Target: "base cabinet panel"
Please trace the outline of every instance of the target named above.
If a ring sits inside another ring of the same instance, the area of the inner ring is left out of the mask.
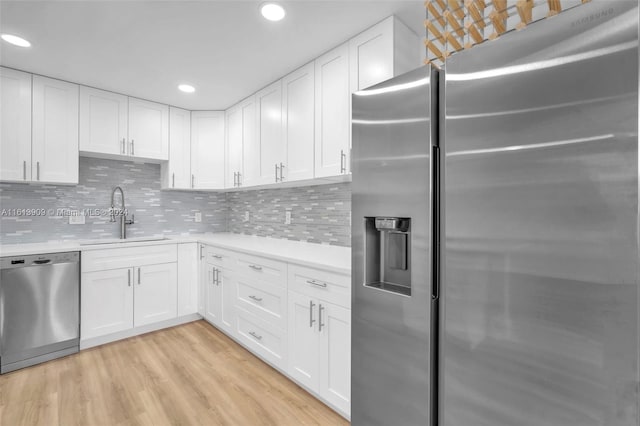
[[[177,294],[177,315],[182,316],[198,312],[199,273],[198,254],[198,243],[185,243],[183,244],[178,244],[178,276],[177,283],[178,287]]]
[[[177,317],[177,263],[154,265],[136,267],[135,284],[134,317],[134,324],[136,327],[152,323]]]
[[[289,318],[288,331],[289,346],[288,367],[287,371],[289,375],[311,389],[317,391],[319,387],[319,362],[320,340],[317,333],[317,304],[309,297],[292,292],[289,293],[288,314]]]
[[[320,335],[320,383],[319,394],[341,410],[350,413],[351,341],[351,311],[342,307],[319,301],[319,329],[322,324]]]
[[[111,270],[82,273],[81,296],[81,340],[105,335],[133,328],[134,322],[133,314],[134,290],[132,285],[133,267]]]

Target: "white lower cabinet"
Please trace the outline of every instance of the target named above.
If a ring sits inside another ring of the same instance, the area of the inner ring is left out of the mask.
[[[198,312],[199,297],[199,274],[198,243],[183,243],[178,245],[178,249],[177,253],[178,259],[177,263],[178,273],[177,286],[178,284],[177,299],[177,315],[180,316],[192,314]]]
[[[177,279],[177,245],[168,245],[120,248],[86,251],[82,255],[81,298],[81,341],[125,331],[163,321],[172,319],[177,317],[178,284]],[[158,260],[154,261],[146,255],[149,252],[163,253],[163,261]]]
[[[136,279],[134,295],[134,326],[141,326],[177,317],[177,263],[168,263],[166,264],[148,265],[135,268],[136,272]]]
[[[203,286],[202,293],[205,299],[204,308],[204,316],[207,321],[220,328],[231,335],[235,334],[234,320],[235,316],[234,302],[236,285],[234,277],[230,269],[220,266],[228,261],[228,256],[219,255],[211,249],[207,247],[204,251],[203,271],[202,276]]]
[[[131,329],[134,322],[134,297],[132,283],[133,268],[124,268],[119,269],[82,273],[81,307],[81,339],[87,339]]]
[[[288,327],[288,338],[291,343],[289,351],[288,373],[302,384],[315,391],[319,391],[320,343],[317,328],[317,303],[312,298],[290,291],[288,299],[289,322]]]

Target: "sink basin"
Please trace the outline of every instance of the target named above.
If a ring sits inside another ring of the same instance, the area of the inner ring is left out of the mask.
[[[135,238],[119,239],[108,239],[85,241],[80,243],[81,246],[94,245],[121,244],[133,243],[144,242],[149,242],[169,240],[167,237],[133,237]]]

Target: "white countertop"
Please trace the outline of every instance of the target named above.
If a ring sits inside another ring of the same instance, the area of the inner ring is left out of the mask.
[[[229,233],[216,233],[214,234],[200,234],[184,236],[169,236],[161,240],[154,240],[133,238],[123,242],[115,239],[109,240],[47,241],[49,242],[6,245],[0,245],[0,256],[18,256],[70,251],[83,251],[166,244],[197,242],[231,250],[240,251],[259,256],[267,256],[274,259],[306,266],[332,270],[338,273],[351,274],[351,248],[334,246],[271,238]]]

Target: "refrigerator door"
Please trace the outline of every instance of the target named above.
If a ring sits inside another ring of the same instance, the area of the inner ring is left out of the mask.
[[[435,91],[437,76],[431,68],[423,67],[353,95],[352,272],[352,424],[359,426],[427,425],[429,409],[429,358],[431,271],[431,238],[430,191]]]
[[[446,87],[445,164],[445,209],[444,300],[442,424],[450,426],[638,426],[638,259],[638,1],[594,1],[450,58],[447,63]]]

